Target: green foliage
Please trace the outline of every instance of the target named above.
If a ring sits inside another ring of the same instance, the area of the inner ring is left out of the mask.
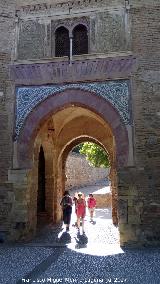
[[[79,152],[79,153],[84,154],[92,166],[97,167],[107,168],[111,166],[110,165],[109,158],[106,152],[98,145],[94,143],[90,142],[86,142],[81,144],[80,143]]]

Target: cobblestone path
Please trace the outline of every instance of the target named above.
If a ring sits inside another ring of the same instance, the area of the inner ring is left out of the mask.
[[[97,208],[95,211],[94,221],[92,224],[90,221],[88,209],[86,212],[85,223],[85,234],[77,235],[77,229],[74,225],[76,221],[75,209],[73,205],[71,224],[69,233],[65,233],[65,228],[61,225],[56,226],[54,225],[49,225],[42,229],[32,243],[47,244],[51,246],[54,245],[61,245],[66,244],[68,248],[80,251],[78,252],[100,255],[104,255],[105,251],[108,255],[108,250],[111,252],[119,248],[119,234],[118,227],[115,227],[112,223],[111,208]],[[91,186],[89,186],[79,189],[81,191],[87,196],[90,192],[105,191],[110,191],[109,186],[107,187],[102,181],[102,184]],[[74,193],[78,190],[74,189],[76,190],[72,190],[71,195],[74,196]]]
[[[116,227],[112,224],[112,220],[110,218],[111,214],[111,210],[106,208],[107,209],[96,209],[95,215],[93,224],[90,221],[88,210],[85,220],[85,234],[82,234],[82,230],[80,230],[80,235],[77,234],[77,228],[75,224],[76,219],[75,214],[72,214],[72,218],[71,222],[70,231],[66,233],[64,226],[60,225],[57,226],[53,225],[49,225],[42,229],[42,230],[32,242],[32,244],[37,244],[42,245],[40,244],[51,246],[60,246],[65,244],[69,248],[74,250],[78,250],[79,252],[100,255],[104,255],[104,251],[105,249],[108,255],[108,250],[114,250],[115,248],[119,249],[119,234],[118,227]],[[74,207],[73,210],[74,213]]]
[[[29,243],[10,245],[0,245],[0,284],[45,283],[63,283],[61,284],[72,283],[82,284],[89,283],[109,283],[142,284],[160,284],[160,248],[151,248],[131,249],[121,248],[119,244],[119,235],[118,228],[112,225],[111,214],[111,210],[107,209],[96,209],[95,224],[90,224],[88,214],[85,221],[85,235],[77,236],[77,230],[75,226],[71,226],[69,233],[66,233],[61,225],[57,226],[49,225],[42,229],[33,241]],[[76,221],[73,213],[72,220],[72,225]]]

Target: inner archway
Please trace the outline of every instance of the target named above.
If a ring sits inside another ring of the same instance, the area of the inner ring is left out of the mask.
[[[88,141],[86,136],[86,141],[79,144],[70,151],[66,161],[65,173],[66,177],[65,186],[65,190],[69,190],[70,193],[73,198],[77,197],[79,191],[83,193],[83,197],[88,205],[88,199],[90,192],[96,200],[96,212],[95,217],[98,218],[99,213],[108,219],[112,219],[111,209],[112,205],[111,198],[112,196],[109,176],[110,172],[110,165],[109,156],[107,152],[101,146],[94,142]],[[86,215],[87,221],[89,218],[89,210],[87,205],[86,211]],[[73,216],[73,218],[76,219],[76,216]]]
[[[84,197],[87,205],[88,196],[89,192],[93,193],[93,194],[97,201],[97,205],[95,217],[93,223],[89,222],[90,218],[89,212],[87,207],[86,210],[85,222],[84,226],[86,235],[90,236],[91,243],[94,239],[101,238],[107,231],[111,233],[106,235],[108,244],[119,244],[119,230],[118,226],[117,201],[117,194],[116,196],[117,188],[116,179],[110,182],[110,178],[114,179],[112,175],[108,173],[106,168],[106,175],[105,186],[104,185],[104,180],[102,188],[106,191],[106,186],[108,184],[109,194],[104,194],[94,195],[95,188],[99,189],[102,184],[99,183],[97,187],[93,184],[89,186],[84,186],[76,188],[70,188],[70,193],[72,197],[77,197],[78,190],[82,192]],[[104,142],[105,146],[94,137],[85,135],[76,138],[69,142],[63,150],[62,155],[59,161],[59,168],[60,172],[59,179],[60,183],[58,186],[61,191],[63,196],[64,189],[68,189],[65,186],[66,182],[66,178],[68,178],[66,175],[66,164],[67,158],[70,152],[77,144],[88,141],[93,142],[97,144],[102,147],[107,153],[108,151],[106,150],[108,147],[110,154],[110,160],[112,165],[114,164],[113,159],[115,150],[113,146],[114,145],[113,140],[110,140],[110,145]],[[71,225],[71,233],[75,233],[76,226],[76,218],[75,209],[73,205],[72,224],[75,228],[74,230]],[[76,176],[77,180],[79,175],[82,173],[79,170]],[[77,165],[73,164],[74,170],[76,170],[76,166]],[[74,250],[73,244],[69,247]],[[114,171],[111,169],[111,173]]]
[[[88,121],[88,127],[90,129],[90,132],[88,128],[88,133],[89,134],[91,135],[82,135],[74,138],[66,144],[59,158],[60,164],[61,174],[60,174],[62,178],[61,180],[61,184],[58,186],[62,189],[62,193],[63,192],[65,188],[66,174],[65,175],[66,167],[66,161],[69,154],[72,149],[77,145],[83,142],[89,141],[95,143],[104,149],[108,155],[110,160],[110,171],[108,176],[110,180],[111,184],[112,199],[111,204],[112,202],[112,219],[114,224],[116,225],[118,224],[117,203],[117,178],[116,169],[114,168],[115,162],[115,151],[116,151],[115,147],[114,138],[109,130],[106,126],[101,127],[101,125],[97,124],[98,125],[95,124],[97,130],[97,134],[92,127],[93,123],[93,121],[92,120],[89,124],[89,119]],[[80,129],[81,127],[81,123],[83,123],[80,119]],[[77,124],[78,122],[72,122]],[[104,137],[105,135],[105,139],[103,139]]]
[[[70,188],[77,188],[96,183],[98,181],[106,179],[109,175],[110,169],[110,162],[108,153],[100,146],[96,143],[91,142],[86,140],[82,143],[79,144],[71,150],[67,158],[66,163],[66,175],[65,190],[69,189]]]

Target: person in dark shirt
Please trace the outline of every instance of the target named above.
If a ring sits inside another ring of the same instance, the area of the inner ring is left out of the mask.
[[[71,221],[72,207],[72,199],[68,191],[65,191],[62,199],[60,203],[61,206],[63,211],[63,220],[64,224],[66,227],[66,231],[69,231],[70,221]]]

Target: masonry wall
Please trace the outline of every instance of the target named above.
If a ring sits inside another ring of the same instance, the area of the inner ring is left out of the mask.
[[[14,196],[12,184],[7,182],[8,178],[8,170],[12,164],[12,137],[13,123],[14,87],[10,81],[9,74],[9,65],[11,61],[14,50],[14,44],[15,22],[15,1],[11,0],[5,1],[0,1],[0,240],[10,228],[13,200],[14,202]]]
[[[107,178],[109,174],[109,169],[97,168],[91,166],[84,156],[74,153],[73,153],[68,156],[66,164],[66,179],[67,177],[66,184],[66,188],[77,187],[82,187],[85,185],[93,184],[99,181]]]
[[[137,73],[135,75],[134,88],[135,100],[134,104],[135,116],[135,145],[136,163],[139,168],[141,168],[143,179],[141,179],[141,186],[137,185],[138,193],[139,196],[143,196],[142,199],[143,208],[141,211],[141,232],[145,240],[148,241],[158,242],[160,237],[160,179],[159,175],[160,165],[160,121],[159,110],[160,80],[160,64],[159,60],[160,48],[160,26],[159,21],[160,9],[160,5],[153,7],[142,7],[133,9],[132,14],[132,47],[134,52],[139,57],[139,61]]]
[[[159,174],[160,166],[160,118],[159,114],[160,76],[160,65],[159,61],[160,47],[160,28],[159,21],[160,7],[157,2],[149,1],[142,6],[137,4],[137,1],[131,1],[132,6],[130,8],[131,32],[132,37],[131,46],[133,52],[137,57],[137,71],[132,77],[132,93],[134,128],[134,146],[135,168],[128,169],[128,173],[124,171],[119,172],[119,198],[120,218],[123,224],[120,227],[121,237],[121,241],[125,243],[129,238],[131,243],[138,242],[139,244],[146,243],[158,244],[160,237],[160,178]]]
[[[14,95],[13,91],[14,89],[9,77],[9,65],[11,61],[14,50],[14,45],[15,23],[15,10],[14,1],[1,1],[0,6],[0,65],[0,123],[0,131],[1,135],[0,144],[1,153],[0,160],[0,181],[6,181],[8,173],[8,169],[11,165],[12,145],[12,125],[11,121],[13,120],[13,111]],[[12,117],[9,116],[12,112]]]

